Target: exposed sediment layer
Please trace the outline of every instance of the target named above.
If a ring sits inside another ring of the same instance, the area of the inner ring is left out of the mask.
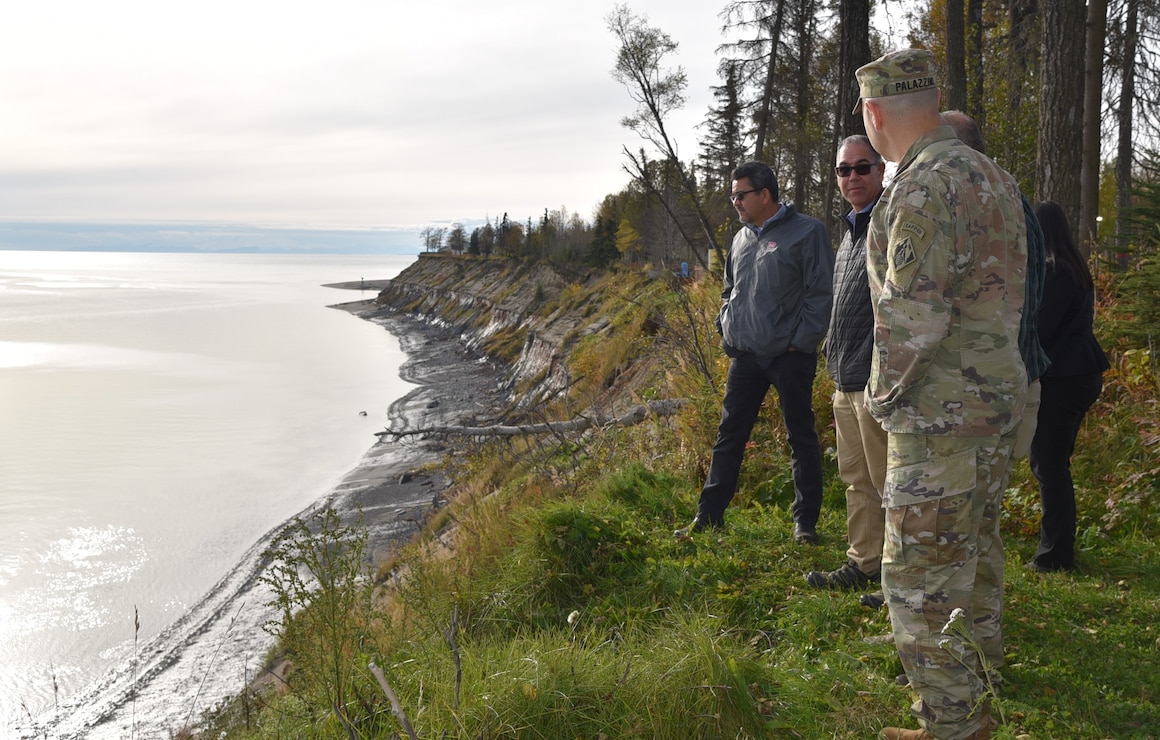
[[[453,328],[392,311],[367,300],[335,306],[383,326],[398,338],[408,358],[399,371],[401,378],[418,386],[393,404],[388,415],[391,429],[412,429],[452,424],[475,423],[492,418],[506,396],[503,373],[480,354],[466,346]],[[355,520],[361,512],[364,525],[368,527],[376,561],[386,557],[393,548],[413,535],[426,513],[442,504],[442,495],[449,484],[433,464],[450,450],[445,443],[429,440],[396,441],[389,438],[374,445],[360,464],[343,479],[330,499],[345,519]]]

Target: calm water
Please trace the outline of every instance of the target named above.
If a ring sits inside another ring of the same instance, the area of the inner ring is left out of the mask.
[[[415,258],[408,256],[113,254],[0,251],[0,736],[17,736],[45,718],[82,715],[99,704],[113,676],[124,674],[145,651],[160,655],[188,638],[181,625],[266,533],[326,494],[374,442],[391,402],[412,388],[397,377],[403,357],[396,339],[380,327],[326,306],[373,295],[320,287],[324,283],[392,277]],[[256,654],[245,670],[256,670],[263,655]],[[190,706],[174,697],[177,715]],[[244,676],[229,676],[235,692]]]

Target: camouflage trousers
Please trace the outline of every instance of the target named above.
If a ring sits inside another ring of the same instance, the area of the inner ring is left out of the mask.
[[[926,732],[939,740],[954,740],[971,735],[979,726],[979,707],[984,697],[984,671],[977,654],[980,650],[992,669],[1002,665],[1002,614],[1004,553],[999,531],[1000,502],[1009,474],[1015,432],[1001,437],[966,437],[889,434],[886,479],[883,493],[886,527],[882,566],[882,580],[897,648],[912,689],[919,696],[912,709]],[[964,610],[967,639],[942,634],[955,609]]]

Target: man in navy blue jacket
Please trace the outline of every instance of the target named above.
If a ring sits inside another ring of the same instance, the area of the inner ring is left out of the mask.
[[[821,456],[812,404],[812,387],[816,372],[818,346],[825,336],[830,316],[834,254],[828,233],[817,219],[798,213],[792,204],[782,204],[774,171],[765,163],[749,162],[734,170],[731,199],[744,226],[735,237],[726,264],[722,306],[717,321],[725,352],[731,357],[717,438],[694,522],[674,533],[679,538],[709,527],[721,527],[725,510],[735,493],[745,448],[769,387],[776,389],[790,444],[795,493],[792,512],[795,542],[814,544],[822,496]]]

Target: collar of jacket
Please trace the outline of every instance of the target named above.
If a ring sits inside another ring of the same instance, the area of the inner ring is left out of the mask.
[[[779,221],[789,218],[795,211],[793,204],[783,202],[776,213],[768,219],[759,227],[747,223],[745,228],[749,228],[755,235],[760,236],[770,229]]]
[[[881,194],[874,201],[869,208],[855,214],[853,223],[847,216],[843,220],[851,234],[851,238],[855,240],[866,231],[874,209],[881,198]]]

